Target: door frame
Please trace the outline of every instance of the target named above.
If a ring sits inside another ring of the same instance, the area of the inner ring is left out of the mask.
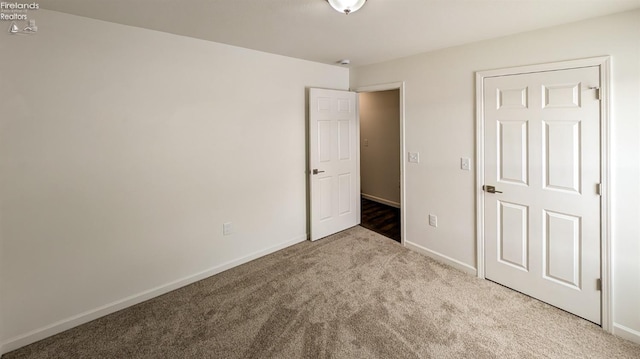
[[[485,280],[484,242],[484,192],[482,188],[484,177],[484,134],[484,79],[490,77],[503,76],[586,67],[598,67],[600,74],[600,149],[601,163],[600,167],[601,179],[600,229],[601,247],[601,327],[609,333],[613,333],[613,317],[612,262],[610,223],[610,117],[610,55],[590,58],[489,70],[476,72],[476,161],[477,165],[475,190],[476,194],[476,234],[477,276]]]
[[[399,90],[399,103],[400,111],[399,115],[400,137],[400,193],[401,241],[401,245],[405,247],[406,231],[406,197],[405,190],[406,186],[405,179],[405,168],[406,164],[404,159],[405,153],[405,93],[404,95],[405,85],[404,80],[400,82],[396,82],[365,86],[361,86],[350,90],[358,93],[377,92],[391,90]],[[360,122],[359,111],[357,124],[359,137]],[[359,105],[359,95],[358,97],[358,107]]]

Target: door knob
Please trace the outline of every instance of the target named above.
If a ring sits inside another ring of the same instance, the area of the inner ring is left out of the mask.
[[[485,185],[483,186],[483,190],[489,193],[504,193],[501,191],[497,191],[495,188],[495,186]]]
[[[324,173],[326,171],[320,171],[317,169],[313,169],[312,173],[314,174],[312,175],[316,175],[320,173]]]

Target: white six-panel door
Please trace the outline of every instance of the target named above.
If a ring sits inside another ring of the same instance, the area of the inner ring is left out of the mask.
[[[310,89],[309,108],[309,147],[311,214],[311,240],[316,240],[359,224],[360,220],[360,186],[358,152],[357,114],[356,109],[356,93],[345,91],[318,89]]]
[[[599,67],[581,68],[486,78],[484,83],[485,171],[484,185],[495,186],[496,193],[484,192],[485,277],[597,323],[601,322],[601,296],[596,282],[600,277],[600,199],[598,192],[600,177],[600,115],[596,89],[599,85]]]

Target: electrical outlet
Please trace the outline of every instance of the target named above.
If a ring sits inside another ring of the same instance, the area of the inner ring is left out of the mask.
[[[364,139],[364,147],[368,147],[369,145],[369,141],[368,139]]]
[[[419,158],[419,153],[417,152],[409,152],[408,155],[408,162],[413,163],[419,163],[420,159]]]
[[[223,223],[223,235],[230,235],[232,232],[232,223],[230,222],[226,222],[228,223]]]
[[[431,215],[428,216],[429,224],[430,226],[437,227],[437,216],[429,214]]]

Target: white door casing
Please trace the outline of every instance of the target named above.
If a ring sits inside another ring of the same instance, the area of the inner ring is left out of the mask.
[[[360,224],[360,187],[358,146],[357,107],[355,92],[311,88],[309,96],[309,127],[310,203],[310,237],[313,241]]]
[[[597,323],[601,324],[601,298],[597,282],[601,276],[600,205],[599,185],[601,181],[600,168],[600,102],[597,97],[600,85],[599,66],[484,78],[483,100],[484,114],[484,177],[481,184],[495,186],[500,193],[484,193],[483,206],[484,226],[484,263],[485,277]]]

